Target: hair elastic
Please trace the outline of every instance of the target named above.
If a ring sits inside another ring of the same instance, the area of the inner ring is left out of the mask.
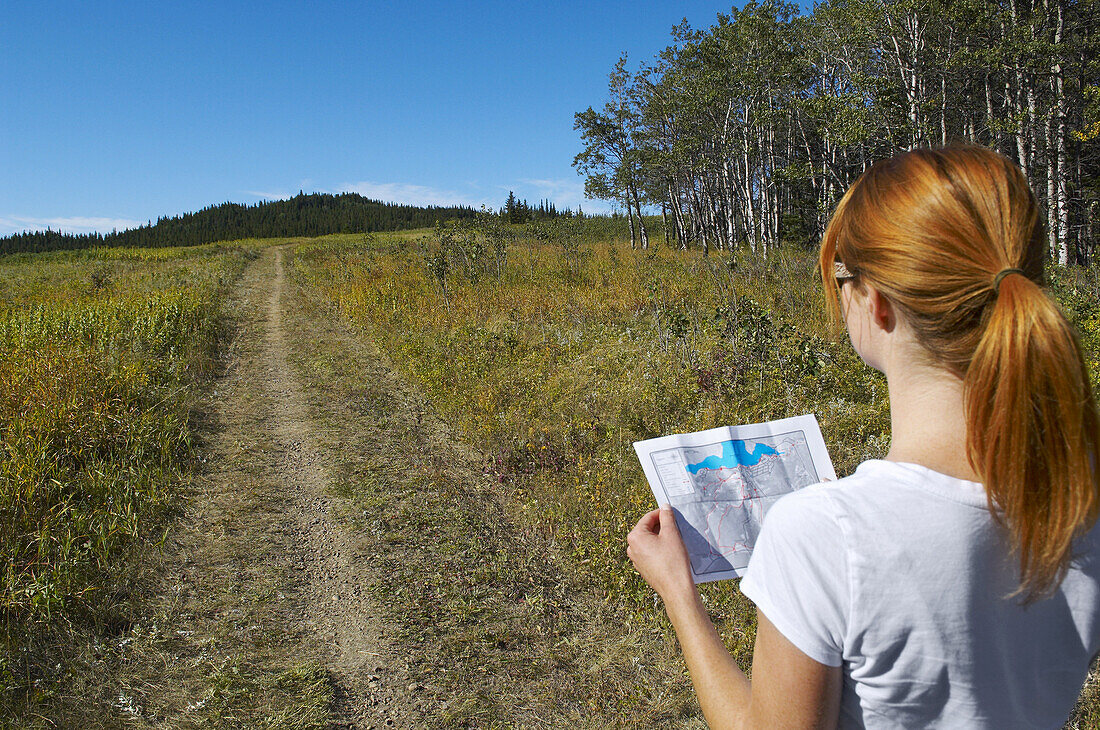
[[[1010,274],[1019,274],[1026,277],[1026,272],[1019,268],[1005,268],[996,275],[993,280],[993,287],[995,291],[999,291],[999,287],[1003,279]]]

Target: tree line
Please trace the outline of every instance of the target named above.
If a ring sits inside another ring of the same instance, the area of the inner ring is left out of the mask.
[[[578,208],[576,215],[569,207],[559,210],[550,199],[540,200],[537,206],[528,203],[527,199],[519,199],[512,190],[509,194],[504,204],[500,209],[498,215],[505,221],[518,224],[533,221],[553,219],[561,217],[583,217],[583,212]]]
[[[584,147],[572,163],[586,178],[586,196],[617,202],[629,215],[632,244],[648,247],[650,234],[642,211],[660,209],[668,242],[682,247],[697,246],[706,251],[746,245],[763,254],[782,241],[811,242],[819,237],[833,207],[850,183],[873,162],[906,149],[965,141],[990,146],[1018,162],[1047,211],[1046,227],[1052,259],[1063,264],[1091,259],[1100,215],[1100,0],[825,0],[804,16],[794,4],[768,0],[718,15],[716,25],[695,31],[685,21],[673,29],[673,42],[651,61],[630,69],[624,55],[609,75],[609,98],[599,112],[590,107],[574,116]]]
[[[334,233],[372,232],[427,227],[439,221],[474,217],[476,211],[466,206],[424,207],[380,202],[352,193],[338,194],[300,194],[287,200],[267,201],[251,205],[243,205],[229,202],[173,217],[161,217],[155,222],[137,228],[108,233],[73,234],[50,230],[18,233],[0,239],[0,254],[86,248],[96,246],[160,247],[197,245],[224,240],[295,236],[316,236]]]

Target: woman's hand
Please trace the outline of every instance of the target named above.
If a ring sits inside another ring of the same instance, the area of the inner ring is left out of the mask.
[[[627,554],[638,571],[646,581],[667,603],[674,597],[698,596],[690,570],[689,558],[678,529],[673,511],[669,505],[665,505],[660,509],[651,511],[642,517],[627,537]]]
[[[711,728],[787,727],[834,728],[837,722],[842,682],[842,668],[820,664],[803,653],[774,627],[764,614],[760,612],[753,661],[753,683],[749,682],[727,650],[704,609],[690,572],[690,563],[671,508],[667,505],[644,515],[627,537],[628,555],[641,575],[660,595],[679,639],[700,705]]]

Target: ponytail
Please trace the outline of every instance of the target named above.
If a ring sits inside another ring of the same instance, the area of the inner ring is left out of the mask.
[[[991,311],[965,377],[967,428],[967,455],[974,470],[982,476],[992,513],[1007,529],[1020,566],[1019,593],[1029,602],[1046,595],[1060,583],[1070,561],[1073,541],[1095,522],[1100,512],[1095,459],[1100,429],[1090,385],[1076,337],[1055,303],[1034,283],[1020,274],[1005,276],[989,307]]]
[[[1021,171],[1006,158],[981,146],[958,146],[935,150],[917,149],[875,164],[845,193],[823,237],[820,260],[827,305],[835,322],[839,320],[838,292],[832,269],[839,261],[855,276],[872,284],[893,303],[934,361],[963,380],[967,428],[966,452],[971,466],[984,482],[991,515],[1004,526],[1020,570],[1019,594],[1028,603],[1052,592],[1061,581],[1072,557],[1073,543],[1096,522],[1100,511],[1097,454],[1100,449],[1100,421],[1078,341],[1064,315],[1042,289],[1045,243],[1036,202]]]

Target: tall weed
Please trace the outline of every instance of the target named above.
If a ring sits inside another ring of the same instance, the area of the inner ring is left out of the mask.
[[[552,535],[610,601],[638,608],[650,605],[651,596],[625,560],[623,537],[639,515],[654,505],[630,444],[659,434],[817,412],[840,472],[849,471],[864,458],[885,453],[888,423],[885,382],[861,366],[847,343],[830,338],[822,316],[812,254],[780,252],[766,266],[744,259],[707,259],[695,253],[664,250],[632,251],[623,241],[541,235],[518,240],[499,279],[454,279],[444,297],[415,242],[380,239],[354,256],[342,253],[345,276],[333,276],[332,256],[323,246],[301,251],[295,260],[298,274],[388,352],[393,362],[424,391],[435,407],[485,457],[486,466],[509,492],[529,522]],[[742,612],[745,606],[731,585],[708,588],[711,598],[732,612]]]
[[[33,637],[35,626],[93,609],[110,588],[110,577],[135,539],[148,536],[154,519],[169,501],[192,446],[189,413],[195,389],[212,368],[221,320],[219,300],[248,257],[241,246],[192,248],[188,257],[163,251],[111,250],[89,266],[93,251],[0,260],[0,532],[0,616],[11,647],[14,633]]]

